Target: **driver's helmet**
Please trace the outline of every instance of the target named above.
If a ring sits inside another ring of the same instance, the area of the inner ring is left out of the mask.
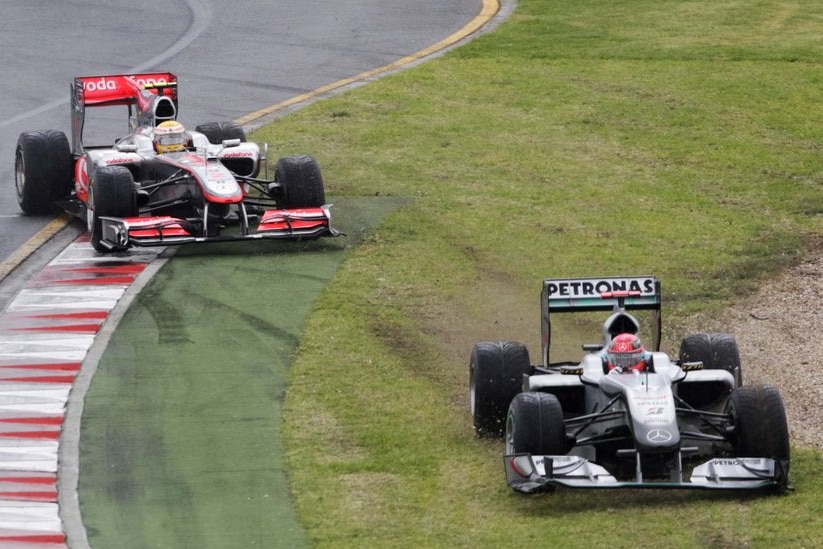
[[[643,371],[645,367],[647,355],[644,347],[641,341],[636,335],[629,333],[617,334],[610,342],[606,354],[607,365],[609,371],[616,369],[622,372],[627,372],[632,370]]]
[[[160,123],[154,130],[154,147],[156,152],[160,154],[184,151],[187,139],[186,131],[183,125],[176,121],[171,120]]]

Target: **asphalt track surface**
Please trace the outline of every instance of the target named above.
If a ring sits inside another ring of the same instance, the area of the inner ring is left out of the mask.
[[[222,0],[127,0],[55,2],[47,0],[8,0],[0,5],[0,137],[0,230],[0,279],[7,270],[3,262],[27,254],[26,243],[53,219],[21,216],[15,197],[13,177],[14,150],[19,132],[38,129],[59,129],[69,132],[69,83],[74,76],[137,72],[145,70],[170,70],[179,76],[181,103],[180,120],[190,127],[203,122],[240,119],[249,125],[248,113],[266,114],[266,108],[391,63],[425,49],[464,28],[484,7],[483,0],[249,0],[238,2]]]
[[[96,546],[261,547],[302,545],[302,532],[288,508],[254,504],[255,496],[267,501],[273,494],[245,492],[235,503],[231,476],[243,471],[247,489],[281,489],[286,485],[278,464],[276,428],[282,373],[294,348],[304,313],[358,236],[396,205],[380,201],[351,202],[343,222],[355,233],[349,243],[260,251],[192,253],[200,278],[185,278],[168,266],[151,285],[177,286],[187,307],[168,306],[179,301],[158,298],[167,308],[158,313],[157,286],[129,312],[148,341],[137,344],[133,334],[114,341],[99,363],[112,375],[98,374],[88,397],[89,427],[84,425],[88,469],[101,473],[80,478],[91,495],[83,506],[92,518],[89,536]],[[137,8],[120,1],[96,6],[72,4],[72,12],[53,13],[51,3],[38,2],[12,7],[0,27],[0,43],[7,40],[25,48],[27,38],[55,32],[59,18],[63,38],[24,53],[6,48],[1,55],[20,72],[10,81],[9,100],[0,111],[0,158],[9,158],[7,170],[0,161],[1,181],[9,182],[7,197],[13,196],[11,176],[14,141],[22,129],[67,127],[67,102],[49,81],[76,75],[168,69],[180,75],[183,123],[235,119],[247,125],[263,122],[286,107],[371,78],[389,70],[445,47],[441,40],[477,21],[479,1],[421,2],[410,8],[406,2],[358,3],[296,2],[292,9],[271,2],[223,3],[188,0],[177,3],[146,2]],[[185,362],[228,325],[251,337],[252,343],[267,339],[276,343],[244,368],[247,377],[235,375],[238,357],[250,348],[240,333],[226,340],[225,349],[235,348],[234,356],[212,362],[209,354]],[[25,218],[17,214],[14,200],[0,203],[3,259],[17,253],[18,245],[51,221],[46,218]],[[223,443],[215,430],[200,428],[204,425],[225,427],[233,436],[244,431],[263,435],[239,444],[245,451],[235,463],[215,465],[209,448]],[[175,356],[189,365],[174,372],[175,383],[161,375],[148,376],[156,387],[127,376],[149,360],[154,367],[175,367]],[[229,395],[228,402],[240,403],[244,414],[253,413],[253,400],[245,393],[262,393],[261,413],[251,418],[234,415],[211,418],[203,412],[232,408],[213,399]],[[284,276],[251,287],[246,308],[235,303],[240,289],[220,282],[254,280],[254,262],[260,260],[256,275],[279,272]],[[119,62],[91,70],[79,59],[100,57],[100,41]],[[211,478],[202,492],[181,480],[195,462],[206,469],[193,469],[200,478]],[[147,21],[140,32],[148,47],[133,48],[134,21]],[[221,380],[208,391],[191,390],[199,379]],[[168,422],[145,430],[150,412],[166,408],[156,419]],[[68,540],[73,548],[87,545],[84,533]],[[203,364],[217,365],[217,376],[203,375]],[[165,469],[166,454],[184,454]],[[278,291],[261,300],[259,291],[276,286]],[[185,409],[194,393],[207,399]],[[248,421],[264,424],[263,431],[244,428]],[[297,295],[299,299],[284,313],[282,304]],[[148,348],[160,351],[155,361],[142,351]],[[202,344],[193,346],[189,334],[199,334]],[[204,43],[214,47],[215,54],[203,55]],[[265,309],[260,315],[246,313],[255,306]],[[212,291],[191,293],[192,284]],[[227,391],[226,380],[234,380],[236,391]],[[184,426],[168,424],[169,418],[182,419]],[[261,17],[267,10],[277,12],[277,17]],[[135,474],[148,472],[154,483]],[[147,463],[135,458],[143,452],[149,459]],[[194,443],[185,435],[200,432]],[[137,402],[147,410],[135,414]],[[89,48],[83,55],[74,47]]]

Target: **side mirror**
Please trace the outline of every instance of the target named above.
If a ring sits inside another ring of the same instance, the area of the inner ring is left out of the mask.
[[[235,147],[240,145],[241,141],[240,139],[228,139],[222,141],[222,145],[224,148]]]

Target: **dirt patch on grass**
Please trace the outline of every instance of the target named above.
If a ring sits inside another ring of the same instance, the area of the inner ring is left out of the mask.
[[[823,243],[818,243],[809,257],[803,262],[762,283],[756,293],[736,302],[727,310],[720,314],[693,317],[684,321],[681,335],[703,331],[732,333],[735,337],[740,351],[745,384],[769,383],[778,387],[784,400],[792,443],[823,449],[823,417],[818,413],[819,403],[823,401],[823,351],[818,341],[823,330]],[[485,272],[479,275],[474,288],[465,294],[472,300],[470,304],[459,304],[438,317],[428,319],[428,325],[438,333],[449,363],[465,378],[466,394],[468,385],[467,366],[472,346],[481,340],[512,340],[524,342],[529,348],[532,363],[540,363],[539,287],[528,291],[500,273]],[[463,405],[468,411],[468,396],[456,399],[455,406]],[[668,353],[677,353],[677,342],[667,341]]]
[[[736,338],[740,352],[745,384],[770,383],[778,387],[786,407],[792,443],[823,448],[823,418],[819,413],[819,404],[823,399],[823,376],[820,334],[823,329],[823,312],[820,307],[823,294],[823,246],[819,244],[807,260],[764,282],[755,294],[735,304],[724,313],[714,318],[694,318],[688,326],[694,331],[715,331],[732,333]]]

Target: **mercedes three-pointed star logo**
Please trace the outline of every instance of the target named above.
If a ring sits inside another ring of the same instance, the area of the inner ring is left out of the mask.
[[[653,429],[647,433],[647,438],[650,442],[655,443],[664,443],[669,441],[673,438],[671,433],[667,430],[663,429]]]

